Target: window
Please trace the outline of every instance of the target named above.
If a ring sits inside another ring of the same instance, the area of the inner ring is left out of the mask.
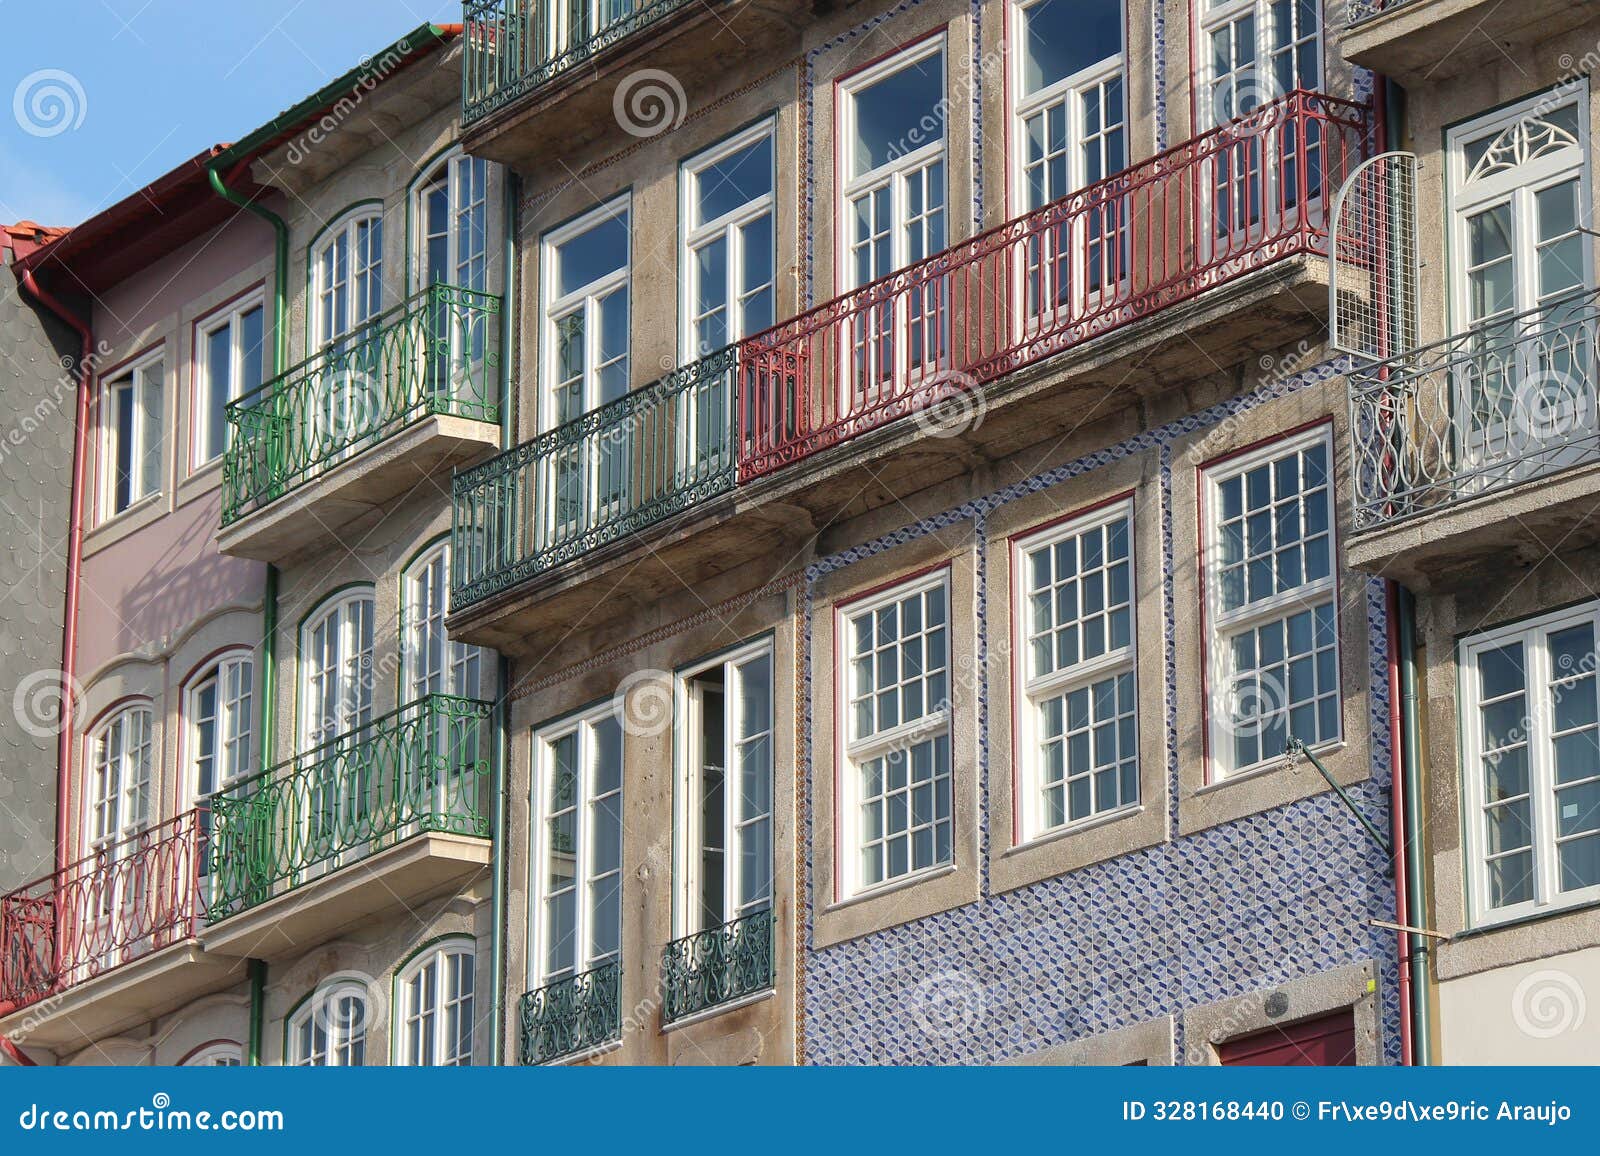
[[[1285,754],[1290,737],[1312,747],[1340,740],[1341,722],[1335,539],[1332,527],[1331,429],[1322,427],[1206,469],[1204,481],[1206,590],[1210,741],[1213,770],[1224,776],[1270,762]]]
[[[541,987],[620,959],[622,860],[623,729],[610,702],[603,709],[552,727],[535,736],[534,865],[530,987]]]
[[[215,794],[241,781],[252,772],[253,662],[247,653],[222,658],[190,686],[186,713],[190,721],[189,736],[193,799],[202,806]],[[201,830],[209,836],[212,825],[210,811],[201,812]],[[204,874],[209,868],[209,856],[201,856],[199,869]]]
[[[1600,628],[1600,606],[1593,603],[1465,639],[1461,645],[1462,718],[1469,891],[1475,924],[1540,913],[1600,898],[1600,703],[1597,699],[1596,633]]]
[[[408,965],[398,982],[399,1063],[410,1066],[469,1066],[473,1061],[474,950],[470,941],[459,940],[431,949]]]
[[[1470,334],[1470,363],[1453,377],[1455,411],[1466,465],[1478,468],[1497,461],[1527,459],[1528,473],[1543,465],[1565,465],[1593,454],[1588,444],[1549,454],[1578,430],[1587,444],[1596,399],[1592,354],[1582,352],[1590,341],[1584,290],[1594,283],[1584,225],[1590,206],[1586,103],[1575,96],[1551,107],[1548,95],[1451,131],[1448,142],[1452,210],[1452,312]],[[1505,475],[1480,475],[1482,485]]]
[[[1126,167],[1122,0],[1095,0],[1087,5],[1076,0],[1036,0],[1018,5],[1017,33],[1019,66],[1017,112],[1024,207],[1034,210]]]
[[[591,50],[611,42],[609,38],[594,46],[589,43],[628,18],[638,8],[647,6],[634,0],[569,0],[565,3],[542,6],[543,32],[542,49],[539,53],[539,60],[579,62],[588,56]]]
[[[483,292],[487,289],[488,249],[487,193],[488,161],[456,153],[442,160],[425,179],[417,193],[418,220],[421,231],[422,281],[424,285],[443,283]]]
[[[292,1015],[288,1023],[286,1055],[289,1066],[330,1066],[355,1067],[364,1065],[368,1015],[366,987],[356,980],[333,981],[312,993]]]
[[[449,542],[443,542],[425,553],[407,569],[403,583],[404,663],[405,701],[412,701],[434,693],[471,698],[479,696],[483,652],[477,647],[449,640],[445,626],[449,589]]]
[[[944,570],[863,602],[838,609],[835,622],[843,637],[843,669],[838,672],[841,700],[839,716],[845,726],[840,829],[846,837],[842,883],[850,894],[951,862],[953,817],[949,685],[948,573]]]
[[[1018,716],[1020,759],[1019,831],[1024,840],[1139,803],[1133,562],[1132,557],[1133,501],[1124,501],[1020,539],[1013,549],[1013,570],[1019,588],[1016,651],[1024,702]]]
[[[683,164],[683,200],[686,221],[685,300],[683,312],[688,328],[684,345],[700,358],[774,324],[773,273],[776,258],[773,228],[774,172],[772,124],[768,122],[744,132]]]
[[[115,857],[130,838],[149,826],[152,814],[153,766],[153,711],[147,704],[124,707],[108,718],[91,736],[89,747],[90,755],[88,802],[88,853]],[[113,898],[105,898],[108,913]]]
[[[559,425],[626,393],[629,382],[629,310],[630,210],[625,198],[597,210],[547,236],[545,243],[547,266],[547,347],[546,376],[551,400],[545,414],[546,426]]]
[[[349,735],[372,721],[373,595],[369,587],[338,596],[302,627],[301,642],[302,679],[301,730],[302,749],[308,751],[337,737]]]
[[[685,721],[680,756],[683,777],[679,793],[679,937],[713,929],[772,906],[773,668],[770,644],[764,642],[738,651],[679,677],[679,717]]]
[[[242,1066],[242,1050],[239,1044],[229,1041],[219,1041],[200,1048],[183,1061],[183,1066],[200,1067],[214,1066],[219,1067]]]
[[[262,384],[264,373],[264,310],[259,297],[250,297],[219,312],[196,326],[196,341],[192,463],[196,468],[217,459],[228,446],[230,431],[226,416],[227,403],[249,394]]]
[[[102,436],[102,516],[112,517],[161,489],[164,398],[164,367],[159,353],[126,369],[103,385],[100,399]]]
[[[383,222],[380,208],[375,206],[355,211],[332,228],[323,238],[313,258],[314,343],[319,346],[327,345],[352,332],[379,315],[383,308]]]
[[[1259,105],[1297,89],[1317,90],[1322,87],[1319,0],[1203,0],[1200,39],[1205,56],[1203,91],[1210,97],[1201,101],[1201,121],[1204,126],[1216,125],[1247,114]]]

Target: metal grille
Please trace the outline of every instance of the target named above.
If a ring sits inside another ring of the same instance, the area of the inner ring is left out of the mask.
[[[1416,348],[1419,338],[1418,264],[1416,230],[1417,157],[1409,152],[1388,152],[1362,163],[1341,187],[1334,202],[1332,241],[1330,247],[1330,347],[1366,359],[1380,359]]]

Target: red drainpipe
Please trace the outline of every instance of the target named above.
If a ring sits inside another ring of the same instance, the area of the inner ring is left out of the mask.
[[[78,615],[87,443],[89,418],[92,335],[87,322],[38,284],[31,269],[23,271],[20,280],[22,288],[79,334],[81,344],[78,368],[79,379],[75,423],[66,584],[63,626],[61,695],[58,764],[56,863],[58,870],[64,869],[70,858],[67,853],[71,792],[69,788],[72,745],[73,690],[75,683],[77,619]]]
[[[35,1062],[22,1051],[8,1036],[0,1035],[0,1049],[19,1066],[37,1066]],[[15,1001],[0,1002],[0,1019],[11,1013],[17,1006]]]

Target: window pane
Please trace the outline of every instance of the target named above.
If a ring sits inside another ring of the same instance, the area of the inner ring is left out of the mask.
[[[1041,0],[1023,10],[1023,94],[1031,94],[1121,52],[1123,19],[1121,0]]]
[[[628,254],[629,213],[624,211],[618,215],[599,222],[556,247],[557,273],[555,279],[557,296],[564,296],[626,267]]]
[[[773,168],[772,138],[767,136],[713,164],[699,170],[696,176],[696,225],[702,225],[711,222],[757,199],[770,194],[772,190]]]
[[[851,176],[858,177],[945,136],[943,101],[944,96],[943,57],[942,51],[903,68],[854,93],[855,131]]]

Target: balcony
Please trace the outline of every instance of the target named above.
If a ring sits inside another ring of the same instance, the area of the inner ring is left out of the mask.
[[[613,961],[591,970],[555,982],[522,995],[519,1006],[520,1032],[518,1058],[522,1065],[536,1065],[593,1054],[621,1040],[620,963]]]
[[[367,517],[430,474],[481,458],[498,447],[500,298],[449,285],[433,285],[226,407],[231,439],[223,463],[222,527],[217,542],[224,553],[274,562],[317,545]]]
[[[772,911],[763,910],[669,943],[664,950],[662,964],[662,1021],[664,1025],[680,1022],[721,1007],[737,1004],[770,989],[775,981]]]
[[[204,939],[208,952],[270,959],[305,949],[378,912],[416,902],[470,881],[487,866],[491,825],[490,703],[431,694],[213,795],[213,824],[207,906],[211,925]]]
[[[1600,339],[1600,292],[1584,290],[1559,297],[1537,310],[1469,329],[1461,334],[1354,370],[1348,377],[1356,528],[1346,548],[1351,565],[1399,579],[1418,590],[1453,590],[1480,577],[1487,562],[1499,566],[1529,564],[1547,555],[1551,542],[1572,550],[1600,536],[1592,526],[1593,496],[1600,483],[1600,425],[1597,421],[1597,343]]]
[[[1333,192],[1368,151],[1368,110],[1315,92],[1296,92],[1102,181],[801,314],[687,369],[456,477],[451,632],[462,640],[525,655],[550,626],[602,620],[632,599],[645,604],[667,590],[695,587],[754,556],[797,551],[824,525],[892,499],[899,487],[924,488],[1068,432],[1116,386],[1114,408],[1161,399],[1198,361],[1237,365],[1324,331],[1327,306],[1327,210]],[[943,407],[982,415],[951,429]]]
[[[1595,17],[1591,6],[1563,0],[1520,0],[1515,5],[1498,0],[1351,0],[1347,9],[1349,26],[1340,46],[1345,59],[1407,84],[1468,74],[1491,62],[1498,64],[1538,43],[1588,23]]]
[[[546,4],[533,0],[464,0],[461,104],[464,144],[475,155],[516,168],[542,166],[553,147],[570,158],[606,132],[628,142],[613,108],[614,86],[603,81],[645,68],[666,73],[687,86],[691,106],[700,103],[700,86],[711,80],[760,71],[752,62],[789,58],[800,50],[799,30],[806,14],[821,0],[785,0],[757,5],[731,3],[726,0],[568,0]],[[662,94],[662,88],[638,88],[640,94]],[[563,116],[541,116],[559,104]],[[654,117],[639,104],[644,120]]]
[[[161,1014],[186,1001],[234,982],[233,961],[208,959],[194,940],[200,924],[203,825],[201,813],[192,811],[109,846],[0,899],[0,1031],[22,1043],[59,1050],[72,1050]]]

